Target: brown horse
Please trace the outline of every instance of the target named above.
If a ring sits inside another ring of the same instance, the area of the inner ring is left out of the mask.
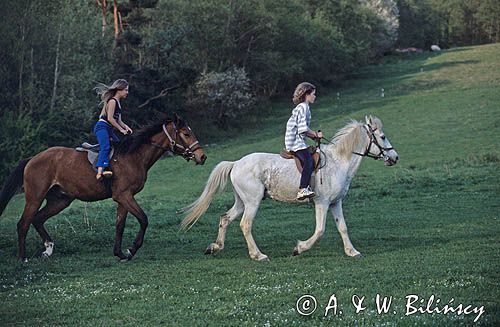
[[[174,119],[145,127],[132,136],[127,136],[117,148],[112,161],[113,179],[105,181],[96,181],[95,173],[87,159],[87,153],[64,147],[52,147],[28,159],[22,160],[9,176],[0,194],[0,215],[16,192],[23,186],[26,201],[25,208],[17,225],[18,237],[18,255],[21,260],[27,261],[25,253],[25,239],[31,223],[35,227],[45,246],[42,256],[48,257],[52,254],[54,243],[44,227],[45,221],[65,209],[75,199],[86,201],[96,201],[111,198],[118,204],[117,210],[114,255],[123,260],[130,260],[142,245],[149,219],[134,198],[135,194],[141,191],[145,184],[148,170],[167,150],[183,157],[188,160],[193,159],[198,164],[204,164],[206,157],[194,134],[187,124],[175,114]],[[138,219],[140,229],[132,245],[124,255],[121,248],[122,238],[128,211]],[[47,204],[39,210],[45,198]]]

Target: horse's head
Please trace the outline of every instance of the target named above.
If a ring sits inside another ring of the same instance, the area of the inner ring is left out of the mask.
[[[191,129],[185,121],[181,119],[178,115],[174,113],[174,117],[173,121],[175,132],[175,139],[173,143],[174,149],[174,153],[181,155],[188,161],[192,159],[198,164],[203,165],[207,157],[204,152],[197,139],[195,135]]]
[[[382,123],[380,119],[374,116],[365,116],[366,125],[365,123],[364,127],[370,140],[370,142],[367,147],[364,154],[366,156],[368,156],[378,160],[383,159],[386,166],[391,166],[396,164],[399,158],[397,153],[392,146],[382,129]]]

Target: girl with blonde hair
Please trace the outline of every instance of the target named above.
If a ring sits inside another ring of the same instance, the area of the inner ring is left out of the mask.
[[[291,117],[287,120],[285,139],[285,148],[296,155],[302,163],[303,167],[297,199],[302,200],[314,197],[315,193],[311,190],[310,185],[311,176],[314,169],[314,164],[312,156],[308,149],[306,142],[306,137],[320,140],[323,136],[321,132],[315,132],[309,128],[311,116],[309,104],[314,103],[316,98],[316,88],[312,83],[304,82],[298,85],[295,90],[293,96],[293,102],[296,106],[292,111]]]
[[[96,164],[98,171],[96,177],[98,181],[104,177],[109,178],[114,174],[108,169],[109,165],[109,155],[111,147],[110,140],[117,143],[119,139],[113,130],[116,129],[125,135],[132,133],[132,129],[122,121],[121,115],[122,111],[120,100],[127,97],[129,90],[129,85],[127,81],[123,79],[118,79],[110,86],[100,83],[94,88],[101,97],[103,107],[100,113],[98,122],[95,125],[94,132],[97,137],[100,147],[97,164]]]

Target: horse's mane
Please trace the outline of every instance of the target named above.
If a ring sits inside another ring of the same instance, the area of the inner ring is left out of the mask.
[[[140,146],[149,142],[152,137],[163,130],[163,124],[168,124],[174,120],[163,117],[157,122],[153,122],[146,125],[141,128],[136,132],[129,136],[125,136],[117,147],[116,149],[117,153],[124,154],[131,153],[137,151]],[[181,128],[186,126],[186,123],[180,119],[176,122],[177,128]]]
[[[349,160],[353,152],[358,152],[362,150],[358,148],[363,139],[363,126],[364,124],[355,120],[351,120],[348,124],[338,131],[332,139],[330,143],[333,143],[335,148],[341,156],[346,156]],[[366,119],[370,121],[371,127],[375,129],[382,129],[382,123],[380,119],[374,116],[369,115]]]
[[[359,122],[355,120],[351,120],[348,124],[339,130],[332,139],[331,141],[334,145],[335,148],[341,156],[345,156],[349,159],[353,152],[358,151],[358,147],[362,140],[362,129],[363,123]]]

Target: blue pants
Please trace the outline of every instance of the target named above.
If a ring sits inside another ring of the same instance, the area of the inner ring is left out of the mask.
[[[94,132],[97,137],[98,142],[100,146],[100,150],[98,156],[98,160],[96,166],[99,167],[104,167],[104,168],[109,166],[109,154],[111,149],[111,145],[110,140],[114,142],[119,142],[118,136],[114,133],[113,128],[110,124],[102,121],[98,121],[95,125]]]
[[[295,152],[296,155],[302,163],[303,167],[300,184],[300,189],[305,188],[309,186],[312,173],[314,169],[314,162],[311,154],[308,149],[303,149]]]

